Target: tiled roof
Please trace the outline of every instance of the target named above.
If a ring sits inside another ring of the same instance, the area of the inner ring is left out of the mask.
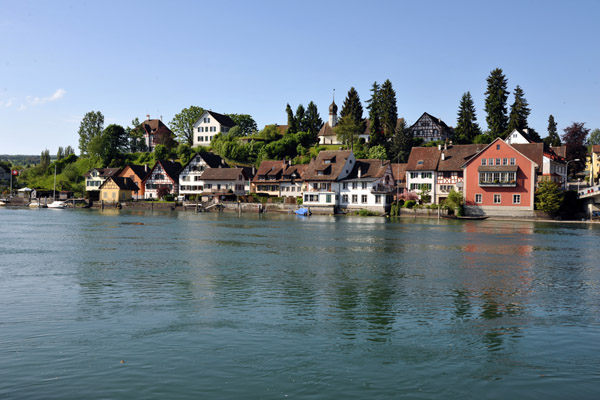
[[[89,177],[92,171],[97,171],[99,176],[100,177],[107,178],[109,177],[118,175],[121,170],[121,168],[93,168],[88,171],[84,176]]]
[[[138,178],[143,181],[147,175],[150,171],[150,169],[145,165],[137,165],[129,164],[120,172],[122,173],[128,166]]]
[[[510,145],[516,150],[537,164],[540,169],[541,169],[543,165],[544,147],[544,143],[537,143],[533,143],[521,144],[516,144]]]
[[[318,134],[318,136],[322,137],[323,136],[336,136],[336,134],[333,129],[329,124],[327,121],[326,123],[324,123],[320,130]]]
[[[566,156],[566,145],[562,145],[564,146],[559,146],[551,147],[552,150],[559,156],[565,158]]]
[[[437,170],[440,171],[461,171],[461,168],[464,163],[487,146],[484,144],[466,144],[464,145],[452,145],[440,151],[440,157]],[[444,155],[442,160],[441,154]]]
[[[308,168],[308,164],[296,164],[298,165],[293,165],[289,166],[283,171],[282,176],[282,180],[291,180],[291,175],[295,173],[297,177],[293,179],[302,179],[303,176],[307,168]]]
[[[351,156],[352,152],[351,150],[338,150],[336,151],[321,151],[315,159],[311,161],[304,174],[304,180],[335,181],[343,171],[343,169],[347,159]],[[319,171],[323,171],[323,175],[319,175]],[[329,164],[325,162],[329,160]]]
[[[211,152],[199,152],[190,158],[190,159],[182,168],[182,170],[190,164],[194,160],[196,156],[200,156],[204,161],[210,168],[217,168],[221,167],[225,168],[229,168],[229,166],[220,156],[215,154]]]
[[[152,169],[151,172],[156,168],[156,166],[160,164],[163,168],[165,172],[174,182],[178,182],[179,174],[182,168],[180,163],[168,160],[158,160]],[[150,176],[150,174],[147,175]]]
[[[592,152],[595,153],[600,153],[600,145],[592,145]]]
[[[407,163],[406,171],[433,171],[437,170],[437,168],[441,152],[435,147],[413,147],[410,154],[409,159]]]
[[[207,111],[214,119],[222,125],[230,128],[236,125],[235,123],[229,116],[214,112],[215,111]]]
[[[353,169],[349,176],[345,179],[359,179],[358,172],[360,169],[360,178],[363,179],[372,179],[381,178],[384,174],[390,162],[386,160],[383,161],[378,159],[357,159]]]
[[[444,121],[426,112],[424,112],[410,128],[408,128],[412,130],[416,125],[423,117],[423,116],[427,116],[440,126],[445,129],[448,129],[448,127]]]
[[[142,128],[147,134],[151,134],[155,135],[158,133],[163,133],[169,136],[173,136],[173,132],[159,119],[147,119],[141,123]]]
[[[395,181],[399,180],[404,181],[405,179],[406,169],[407,163],[393,163],[391,164],[392,172]]]
[[[277,160],[278,161],[266,160],[261,162],[257,172],[253,179],[253,182],[261,181],[260,176],[269,175],[275,175],[283,171],[286,167],[285,161]]]
[[[245,172],[242,168],[207,168],[202,174],[200,178],[202,180],[238,180],[240,175],[247,179]]]
[[[128,178],[124,177],[113,176],[113,177],[108,178],[106,182],[101,186],[101,188],[105,186],[104,185],[111,180],[118,186],[120,190],[124,190],[139,191],[139,189],[135,182]]]

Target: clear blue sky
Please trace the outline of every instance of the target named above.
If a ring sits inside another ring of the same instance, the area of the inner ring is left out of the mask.
[[[520,84],[532,110],[528,123],[545,137],[549,113],[554,115],[560,131],[574,121],[585,122],[588,128],[600,128],[600,36],[598,28],[600,1],[420,1],[130,1],[28,1],[0,0],[0,154],[38,154],[47,147],[53,155],[59,146],[72,145],[78,153],[78,126],[86,111],[102,111],[106,124],[115,123],[128,126],[133,118],[160,117],[167,123],[183,108],[196,105],[222,113],[246,113],[252,115],[260,127],[273,123],[286,124],[285,106],[315,101],[325,121],[334,88],[340,107],[349,88],[354,86],[365,104],[372,83],[390,79],[397,94],[399,115],[412,124],[425,110],[454,126],[460,97],[469,90],[475,101],[478,121],[485,130],[484,95],[487,77],[493,68],[503,68],[511,91]]]

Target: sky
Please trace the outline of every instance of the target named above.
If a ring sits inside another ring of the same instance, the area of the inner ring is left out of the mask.
[[[365,108],[373,82],[390,80],[396,92],[399,117],[404,117],[410,125],[426,111],[454,127],[461,95],[469,90],[474,100],[480,127],[487,129],[484,107],[486,79],[495,67],[504,70],[510,92],[519,84],[530,106],[529,125],[546,137],[548,116],[553,115],[560,131],[574,122],[585,122],[588,129],[600,128],[600,35],[597,24],[600,13],[600,1],[360,1],[258,1],[60,1],[0,0],[0,154],[39,154],[46,148],[54,155],[59,147],[72,146],[78,154],[78,126],[87,111],[100,111],[105,117],[105,126],[113,123],[128,127],[133,119],[160,118],[167,124],[181,109],[194,105],[222,113],[250,114],[261,128],[270,123],[287,124],[286,104],[296,107],[314,101],[326,122],[333,94],[340,109],[349,88],[356,88]]]

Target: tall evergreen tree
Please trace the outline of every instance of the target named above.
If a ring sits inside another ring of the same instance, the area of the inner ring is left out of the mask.
[[[395,90],[393,89],[391,81],[388,78],[382,85],[379,94],[379,114],[384,135],[388,139],[394,136],[398,119],[397,103]]]
[[[412,132],[407,125],[403,117],[398,123],[396,129],[394,137],[392,142],[391,151],[389,152],[390,158],[393,162],[405,163],[407,162],[413,145],[413,137]]]
[[[524,96],[524,92],[518,84],[514,90],[514,102],[511,106],[508,125],[507,128],[507,134],[511,132],[515,129],[522,131],[528,127],[528,123],[527,119],[529,115],[531,110],[528,106],[528,103]]]
[[[555,147],[561,146],[561,141],[557,131],[557,125],[554,119],[553,115],[549,115],[548,121],[548,125],[547,132],[548,130],[548,135],[544,140],[545,143],[550,146]]]
[[[487,114],[486,121],[488,125],[489,135],[493,138],[501,137],[506,130],[508,118],[507,117],[507,98],[509,94],[507,90],[507,80],[504,75],[502,69],[497,68],[492,71],[487,79],[487,89],[485,93],[486,97],[485,102],[485,110]]]
[[[295,118],[294,114],[289,103],[288,103],[286,107],[287,121],[288,128],[287,133],[296,133],[298,130],[297,122]]]
[[[303,104],[299,104],[297,108],[295,116],[295,120],[297,125],[297,130],[300,131],[304,131],[306,130],[305,111]]]
[[[361,124],[363,117],[363,108],[358,94],[354,87],[351,87],[344,102],[340,113],[340,117],[342,118],[349,115],[355,122]]]
[[[459,143],[465,144],[472,143],[476,136],[481,134],[481,130],[477,122],[475,106],[472,98],[470,92],[463,93],[460,103],[458,113],[457,124],[455,130],[455,136]]]
[[[367,108],[369,111],[370,133],[369,145],[372,146],[383,145],[385,142],[381,126],[380,109],[380,85],[375,81],[372,86],[371,91],[371,98],[367,102]]]
[[[320,117],[317,107],[312,100],[308,105],[305,114],[305,129],[313,134],[316,140],[317,135],[322,127],[323,123],[322,119]]]

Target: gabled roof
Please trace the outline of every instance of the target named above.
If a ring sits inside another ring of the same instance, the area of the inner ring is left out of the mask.
[[[355,179],[375,179],[383,177],[387,169],[390,164],[390,162],[386,160],[372,159],[357,159],[353,169],[349,176],[346,179],[350,180]],[[359,175],[359,169],[360,171],[360,178]]]
[[[89,177],[92,171],[97,171],[99,176],[100,177],[107,178],[113,176],[115,176],[119,174],[121,170],[121,168],[91,168],[84,176]]]
[[[600,153],[600,145],[592,145],[592,152],[595,153]]]
[[[352,150],[338,150],[336,151],[321,151],[316,158],[311,161],[304,174],[304,180],[335,181],[343,171],[346,161],[352,154]],[[320,170],[324,173],[321,175],[317,174]]]
[[[293,173],[297,176],[295,179],[302,179],[303,176],[305,172],[308,167],[308,164],[296,164],[298,165],[293,165],[289,166],[283,171],[282,176],[282,180],[290,180]]]
[[[285,161],[277,160],[278,161],[270,160],[265,160],[261,162],[261,163],[256,174],[253,179],[254,183],[255,182],[259,181],[260,176],[269,175],[275,175],[283,171],[286,167]]]
[[[407,163],[392,163],[391,165],[393,177],[394,177],[394,180],[405,180],[406,169]]]
[[[510,145],[514,148],[519,152],[534,162],[539,166],[543,166],[544,148],[544,143],[538,143],[532,142],[534,143],[520,144],[516,144]]]
[[[237,181],[241,174],[246,180],[247,178],[246,174],[243,168],[207,168],[202,174],[200,178],[202,180],[222,180]]]
[[[462,166],[464,169],[472,160],[476,159],[478,155],[486,150],[495,144],[499,141],[508,146],[526,158],[534,164],[534,167],[538,167],[544,164],[539,164],[517,149],[516,146],[520,145],[512,145],[505,142],[502,138],[497,138],[487,145],[479,152],[472,157],[467,160]],[[522,144],[519,146],[524,146],[537,145],[541,144],[543,150],[543,143],[534,143],[530,144]],[[528,151],[534,151],[533,149]],[[542,156],[542,162],[543,160],[543,154]]]
[[[208,110],[205,110],[205,111],[196,122],[194,125],[199,124],[204,116],[207,113],[217,121],[220,125],[231,128],[232,127],[236,125],[236,124],[229,116],[212,111]]]
[[[197,156],[201,157],[207,165],[211,168],[229,168],[229,165],[218,155],[211,152],[196,152],[190,159],[182,168],[182,170],[186,168]]]
[[[112,176],[107,179],[99,188],[100,189],[104,188],[108,183],[112,181],[113,182],[118,186],[120,190],[124,190],[139,191],[139,189],[137,185],[130,178],[124,177]]]
[[[329,124],[328,122],[325,122],[321,128],[318,134],[318,136],[322,137],[335,136],[336,136],[336,134],[334,130]]]
[[[147,119],[141,123],[141,127],[147,134],[151,134],[155,135],[158,133],[163,133],[173,137],[173,132],[159,119]]]
[[[407,164],[406,171],[436,171],[438,164],[441,152],[435,147],[412,147],[410,155]]]
[[[144,181],[148,179],[152,174],[159,164],[163,169],[169,178],[175,182],[178,182],[179,173],[182,168],[181,163],[168,160],[158,160],[152,168],[150,172],[146,177]]]
[[[119,174],[123,173],[128,166],[138,178],[143,181],[147,175],[150,171],[150,169],[145,165],[137,165],[129,164],[122,170],[121,170]]]
[[[418,122],[425,116],[427,116],[440,126],[445,129],[449,129],[449,128],[445,122],[439,118],[436,117],[426,112],[425,111],[409,129],[413,129]]]
[[[466,161],[485,148],[486,144],[466,144],[462,145],[451,145],[444,149],[440,150],[440,157],[437,170],[440,171],[461,171],[461,167]],[[441,155],[441,154],[443,154],[443,160]]]
[[[552,147],[550,148],[554,151],[555,155],[556,153],[559,157],[566,158],[566,150],[567,146],[565,145],[561,145],[563,146],[558,146]]]

